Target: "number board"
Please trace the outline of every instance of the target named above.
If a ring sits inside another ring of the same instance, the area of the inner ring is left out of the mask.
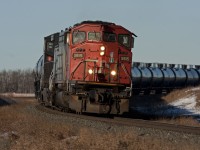
[[[73,53],[73,58],[83,58],[84,54],[83,56],[83,53]]]
[[[121,61],[129,61],[129,57],[127,56],[121,56]]]

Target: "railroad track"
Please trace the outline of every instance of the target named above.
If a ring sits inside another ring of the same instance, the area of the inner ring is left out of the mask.
[[[56,115],[60,115],[69,117],[73,117],[79,119],[84,119],[92,121],[97,121],[107,123],[111,125],[130,126],[130,127],[132,126],[142,128],[149,128],[175,132],[191,134],[198,135],[200,135],[200,127],[196,127],[180,125],[164,123],[155,121],[144,120],[140,119],[127,118],[119,117],[109,117],[109,118],[104,116],[104,117],[97,115],[99,116],[83,115],[79,115],[71,113],[62,112],[58,110],[54,110],[50,108],[45,107],[41,105],[35,105],[36,109],[43,112],[52,114]]]

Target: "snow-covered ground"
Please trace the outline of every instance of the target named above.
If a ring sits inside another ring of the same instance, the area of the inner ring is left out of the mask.
[[[36,95],[32,93],[1,93],[0,95],[4,96],[17,97],[33,97]]]
[[[196,107],[197,99],[196,95],[191,95],[188,97],[182,98],[175,101],[169,104],[171,107],[170,109],[166,109],[166,112],[170,114],[173,114],[175,116],[182,116],[184,115],[189,116],[193,116],[197,117],[197,118],[200,122],[200,107]]]
[[[197,98],[196,93],[200,92],[200,88],[198,87],[196,88],[189,89],[184,92],[188,93],[189,94],[179,99],[177,99],[170,103],[161,105],[153,106],[154,105],[144,106],[139,106],[131,108],[134,109],[142,113],[146,114],[162,116],[170,117],[185,116],[191,116],[195,117],[199,122],[200,120],[200,106],[197,106]]]

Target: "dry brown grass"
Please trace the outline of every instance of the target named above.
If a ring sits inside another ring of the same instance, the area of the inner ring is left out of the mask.
[[[190,90],[193,88],[185,88],[183,89],[178,89],[173,91],[162,97],[167,103],[169,103],[179,99],[191,96],[192,93],[193,95],[193,91]]]
[[[196,97],[197,102],[196,105],[198,107],[200,107],[200,90],[198,88],[200,87],[196,87],[197,90],[196,91],[194,87],[188,87],[190,88],[178,89],[180,90],[175,90],[171,92],[165,96],[162,97],[162,99],[168,103],[178,100],[178,99],[190,97],[191,95],[195,95]]]
[[[200,90],[198,90],[196,86],[196,88],[197,90],[194,89],[194,87],[189,87],[187,88],[179,89],[175,90],[164,96],[161,98],[163,99],[168,103],[172,102],[179,99],[184,98],[190,97],[192,95],[196,95],[197,99],[197,101],[200,101]]]
[[[177,124],[178,125],[193,126],[200,127],[200,123],[195,119],[192,117],[179,117],[175,118],[171,119],[173,118],[159,118],[158,120],[165,123]]]
[[[196,92],[196,99],[197,101],[196,106],[199,107],[200,107],[200,91]]]
[[[144,150],[149,149],[158,150],[162,149],[166,150],[181,149],[185,150],[192,149],[197,149],[198,145],[194,145],[191,143],[183,142],[178,144],[172,141],[165,139],[161,139],[157,137],[153,137],[149,135],[142,134],[138,134],[136,131],[132,130],[126,133],[120,131],[116,132],[109,132],[109,130],[106,132],[92,128],[75,126],[70,124],[67,124],[58,120],[58,122],[50,119],[39,116],[36,116],[24,109],[28,105],[32,105],[32,102],[27,103],[22,103],[13,105],[0,107],[0,144],[0,148],[23,150],[29,149],[30,150],[50,150],[79,149],[113,149],[111,150],[120,149],[133,149]],[[3,143],[7,145],[1,147]]]

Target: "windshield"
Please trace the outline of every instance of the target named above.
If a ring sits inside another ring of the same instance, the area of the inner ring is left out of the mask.
[[[131,47],[130,36],[131,35],[125,34],[119,34],[118,37],[118,42],[122,45],[129,48]]]
[[[74,31],[73,34],[73,44],[76,44],[84,42],[86,37],[86,33],[82,31]]]
[[[101,40],[101,36],[100,32],[89,32],[88,35],[88,40],[91,41],[100,41]]]
[[[112,33],[104,33],[103,38],[104,41],[109,42],[115,42],[116,40],[116,34]]]

